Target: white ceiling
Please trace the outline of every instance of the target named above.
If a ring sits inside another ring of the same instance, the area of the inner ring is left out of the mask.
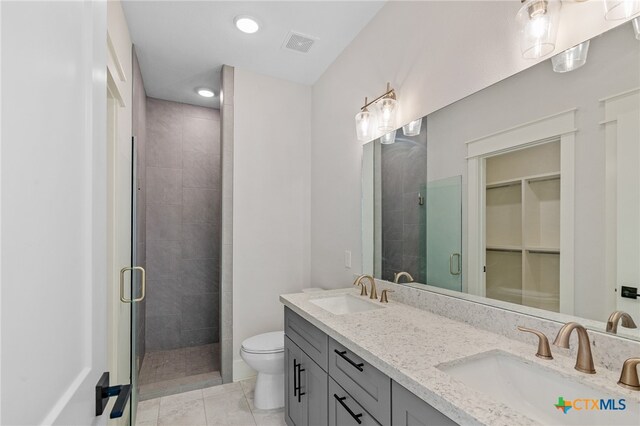
[[[132,39],[139,59],[147,96],[163,99],[217,108],[219,104],[220,71],[223,64],[239,67],[259,73],[304,84],[313,84],[384,4],[384,0],[368,1],[292,1],[286,2],[266,1],[144,1],[123,0],[123,7]],[[284,40],[292,30],[318,39],[308,53],[303,54],[281,48]],[[261,24],[261,30],[254,34],[245,34],[236,29],[233,20],[236,15],[254,16]],[[194,90],[199,87],[213,88],[217,96],[212,99],[201,98]]]

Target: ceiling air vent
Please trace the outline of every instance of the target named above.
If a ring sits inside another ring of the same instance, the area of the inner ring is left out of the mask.
[[[302,53],[307,53],[311,48],[317,39],[313,37],[291,31],[287,36],[282,46],[287,49]]]

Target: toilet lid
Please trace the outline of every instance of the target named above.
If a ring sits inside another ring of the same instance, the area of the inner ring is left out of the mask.
[[[276,332],[271,332],[257,335],[243,341],[242,348],[245,352],[256,353],[269,353],[280,352],[284,350],[284,331],[278,331]]]

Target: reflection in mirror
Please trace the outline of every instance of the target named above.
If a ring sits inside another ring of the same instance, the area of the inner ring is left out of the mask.
[[[463,297],[563,321],[570,315],[603,332],[613,311],[627,312],[631,319],[608,329],[622,336],[640,339],[640,330],[624,326],[633,323],[640,324],[640,298],[634,298],[640,285],[640,45],[629,22],[591,40],[587,64],[569,73],[555,73],[549,59],[494,85],[432,113],[422,119],[422,130],[417,136],[406,136],[402,128],[397,130],[395,143],[386,145],[377,140],[363,146],[363,272],[391,282],[399,272],[408,272],[418,284],[429,290],[446,289],[471,295]]]

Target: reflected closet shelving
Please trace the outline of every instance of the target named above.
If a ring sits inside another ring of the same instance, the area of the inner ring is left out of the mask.
[[[486,295],[491,298],[559,312],[560,242],[560,142],[550,142],[488,158],[486,166]]]

